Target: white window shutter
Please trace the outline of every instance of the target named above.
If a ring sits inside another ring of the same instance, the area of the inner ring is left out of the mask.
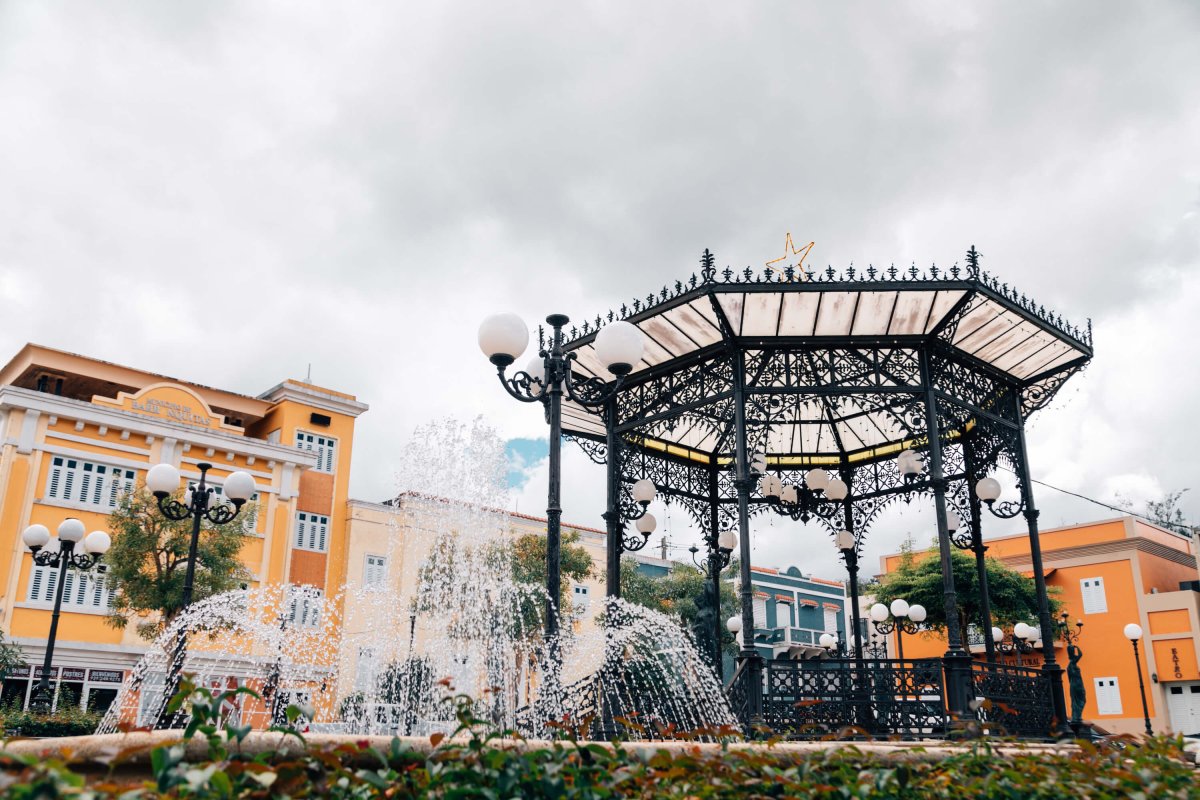
[[[1084,614],[1098,614],[1107,612],[1107,601],[1104,587],[1103,578],[1095,577],[1080,580]]]
[[[58,498],[61,487],[64,469],[64,460],[60,457],[55,457],[52,462],[47,489],[47,496],[51,498]]]
[[[34,566],[31,573],[31,577],[28,595],[29,601],[38,601],[40,598],[40,591],[44,582],[44,578],[45,568],[40,566]]]

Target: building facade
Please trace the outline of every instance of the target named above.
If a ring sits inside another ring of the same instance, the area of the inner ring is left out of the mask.
[[[1139,682],[1132,646],[1122,631],[1129,622],[1139,624],[1145,633],[1139,643],[1141,675],[1153,730],[1191,734],[1200,733],[1200,588],[1194,540],[1127,515],[1121,518],[1042,531],[1040,535],[1047,585],[1061,603],[1071,624],[1083,621],[1079,644],[1084,656],[1078,661],[1087,695],[1083,719],[1115,733],[1140,733],[1144,728]],[[985,540],[989,553],[1020,572],[1032,572],[1027,534]],[[946,649],[945,639],[928,633],[904,637],[905,657],[940,657]],[[883,573],[896,569],[901,556],[894,554],[882,558]],[[1056,662],[1067,666],[1065,642],[1055,639]],[[1041,664],[1040,655],[1034,652],[1021,657],[1025,665]],[[976,636],[971,648],[977,658],[983,658],[983,641]],[[1008,663],[1015,663],[1016,654],[1003,658]]]
[[[121,494],[142,483],[149,466],[170,462],[189,481],[199,480],[199,463],[210,463],[209,482],[219,488],[225,476],[241,469],[255,478],[254,518],[239,555],[251,576],[249,585],[295,583],[322,591],[344,583],[346,566],[346,506],[355,419],[368,408],[352,396],[298,381],[284,381],[255,397],[184,381],[32,344],[23,347],[0,371],[0,628],[22,650],[30,667],[5,677],[0,703],[22,706],[40,676],[58,571],[36,566],[20,535],[28,525],[38,523],[54,531],[67,516],[80,519],[89,530],[104,530]],[[89,708],[101,709],[111,702],[126,674],[148,647],[132,623],[122,630],[105,623],[111,599],[103,563],[89,575],[68,572],[54,658],[52,681]]]
[[[754,643],[762,658],[798,657],[802,658],[818,656],[825,652],[818,642],[823,633],[832,633],[842,642],[847,642],[847,597],[844,583],[803,574],[798,568],[793,566],[782,569],[753,566],[751,571],[754,594]]]

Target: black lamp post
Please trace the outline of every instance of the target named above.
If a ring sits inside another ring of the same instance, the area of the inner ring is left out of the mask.
[[[181,602],[181,611],[191,605],[194,592],[194,580],[201,524],[204,518],[217,525],[227,524],[237,517],[246,501],[254,495],[255,487],[253,477],[245,471],[235,471],[226,478],[222,488],[223,494],[228,503],[211,504],[214,487],[207,485],[207,472],[213,465],[206,463],[197,464],[200,474],[199,483],[190,487],[183,503],[170,496],[180,486],[180,472],[171,464],[159,463],[147,471],[146,486],[157,499],[159,510],[169,519],[178,521],[191,518],[192,522],[188,560]],[[157,727],[164,728],[173,726],[172,715],[167,713],[167,706],[178,687],[187,641],[186,630],[180,630],[172,653]]]
[[[896,631],[898,656],[900,661],[904,660],[902,640],[902,633],[915,634],[920,631],[927,615],[926,609],[922,605],[916,604],[910,605],[906,600],[898,599],[892,601],[890,608],[881,603],[874,604],[870,611],[871,622],[877,631],[885,636]]]
[[[157,499],[159,509],[167,518],[177,521],[191,518],[193,523],[189,547],[188,563],[183,591],[181,608],[187,608],[192,602],[195,571],[199,538],[202,520],[206,518],[215,525],[225,524],[236,518],[245,502],[255,493],[254,477],[243,471],[234,472],[227,477],[222,488],[224,496],[231,504],[210,505],[214,489],[206,483],[207,473],[213,465],[199,462],[200,478],[198,485],[190,487],[186,503],[169,497],[180,485],[180,474],[174,466],[164,463],[153,466],[147,473],[146,485]]]
[[[1022,622],[1016,624],[1011,632],[1007,634],[1000,627],[993,627],[990,633],[995,647],[995,651],[1003,655],[1014,655],[1017,666],[1022,666],[1022,656],[1030,654],[1036,650],[1041,639],[1040,629]]]
[[[85,527],[79,519],[67,518],[57,528],[58,550],[44,549],[51,539],[51,534],[45,526],[38,524],[29,526],[22,534],[23,543],[32,551],[34,564],[59,569],[54,605],[43,664],[41,677],[31,697],[30,710],[49,712],[52,706],[54,693],[49,681],[61,607],[68,570],[88,571],[98,563],[111,544],[110,536],[102,531],[95,531],[85,537]],[[82,552],[75,552],[75,547],[82,541]]]
[[[720,572],[730,564],[732,552],[737,543],[737,533],[732,530],[724,530],[717,536],[717,546],[713,548],[710,541],[708,554],[704,560],[696,559],[700,549],[693,545],[689,549],[693,563],[699,568],[708,572],[708,579],[712,587],[715,623],[714,640],[714,666],[718,677],[723,683],[723,660],[721,654],[722,626],[721,615]]]
[[[1144,683],[1140,662],[1138,643],[1143,634],[1141,626],[1135,623],[1125,625],[1124,634],[1131,642],[1135,660],[1135,668],[1137,673],[1141,703],[1144,717],[1145,731],[1148,736],[1153,734],[1148,708]]]
[[[497,368],[499,380],[510,395],[521,402],[542,403],[549,428],[549,468],[547,522],[547,596],[544,622],[546,639],[553,656],[558,630],[558,606],[561,588],[560,561],[561,535],[561,452],[563,396],[590,410],[600,410],[617,391],[642,355],[644,345],[641,331],[629,322],[617,321],[602,328],[595,340],[596,353],[616,380],[610,384],[597,377],[579,378],[572,367],[578,355],[563,352],[563,326],[570,322],[566,315],[552,314],[545,319],[552,329],[550,343],[510,378],[505,371],[524,353],[529,341],[528,328],[516,314],[502,313],[488,316],[479,327],[478,339],[481,350]]]

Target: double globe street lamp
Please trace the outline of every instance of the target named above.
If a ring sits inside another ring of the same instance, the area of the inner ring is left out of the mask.
[[[172,464],[161,463],[149,468],[146,478],[146,486],[156,498],[159,510],[168,519],[179,521],[190,518],[192,522],[188,559],[180,610],[191,606],[194,593],[194,581],[202,521],[206,519],[216,525],[227,524],[236,518],[245,504],[254,494],[256,489],[253,477],[246,471],[235,471],[226,477],[221,489],[226,502],[212,503],[215,487],[207,484],[207,472],[213,465],[206,463],[198,463],[200,478],[198,484],[190,484],[182,502],[171,496],[181,484],[181,474]],[[176,721],[168,709],[168,703],[178,688],[187,642],[186,630],[180,629],[172,653],[157,728],[175,727]]]
[[[183,609],[190,605],[193,598],[194,580],[201,524],[204,518],[217,525],[227,524],[237,517],[246,501],[254,495],[256,489],[253,477],[246,471],[235,471],[226,478],[221,489],[227,503],[211,504],[214,487],[207,485],[207,472],[213,465],[206,463],[197,464],[200,474],[199,485],[191,485],[185,494],[184,503],[170,496],[180,486],[181,475],[173,465],[161,463],[150,468],[147,473],[146,486],[157,499],[159,509],[167,518],[177,521],[192,518],[192,527],[182,600]]]
[[[30,710],[49,712],[53,704],[53,691],[49,681],[64,591],[69,569],[74,569],[81,572],[91,570],[111,547],[111,537],[105,531],[94,531],[85,536],[85,525],[77,518],[66,518],[57,528],[58,549],[50,549],[46,547],[52,538],[49,530],[44,525],[34,524],[26,528],[22,535],[22,541],[32,551],[34,563],[39,566],[59,569],[54,604],[41,677],[30,699]],[[81,551],[77,552],[75,547],[82,543]]]
[[[644,352],[644,337],[637,327],[625,321],[615,321],[600,329],[594,343],[596,354],[615,379],[611,384],[598,377],[579,378],[572,369],[577,354],[564,352],[563,327],[570,321],[566,315],[552,314],[545,319],[552,329],[549,347],[543,348],[511,377],[505,372],[525,351],[529,343],[529,330],[521,318],[513,313],[500,313],[485,317],[478,331],[478,343],[484,354],[496,368],[500,382],[510,396],[523,403],[542,403],[549,428],[547,534],[547,594],[544,625],[553,660],[558,629],[558,605],[561,588],[560,561],[561,537],[561,452],[563,395],[590,410],[600,410],[614,396]],[[636,519],[643,546],[654,526],[654,517],[644,512],[654,495],[639,481],[640,488],[635,499],[643,509]]]
[[[927,610],[920,604],[909,604],[906,600],[897,598],[891,602],[890,607],[876,602],[871,608],[869,614],[873,625],[880,634],[887,636],[894,631],[897,636],[897,649],[899,661],[904,661],[902,638],[902,633],[915,634],[921,630],[927,617]]]

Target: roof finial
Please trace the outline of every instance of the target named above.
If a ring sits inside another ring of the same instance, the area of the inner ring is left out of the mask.
[[[982,255],[976,249],[972,244],[966,255],[969,273],[971,278],[978,278],[979,272],[979,261]]]

